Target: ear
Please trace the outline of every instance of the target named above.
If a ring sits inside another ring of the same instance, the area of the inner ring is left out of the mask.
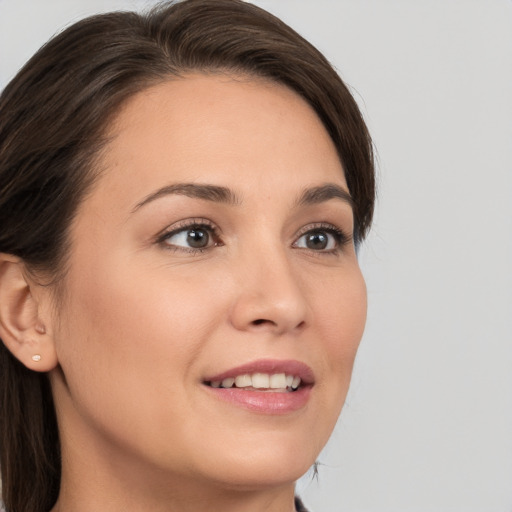
[[[23,262],[15,256],[0,253],[0,337],[4,344],[15,357],[28,368],[35,371],[46,372],[56,367],[57,359],[53,340],[48,332],[44,320],[40,318],[40,306],[33,291],[37,285],[29,282],[27,278]]]

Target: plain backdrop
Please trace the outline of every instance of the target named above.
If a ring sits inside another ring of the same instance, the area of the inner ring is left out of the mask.
[[[331,441],[320,457],[319,481],[305,477],[298,488],[310,508],[317,512],[512,512],[512,1],[504,0],[261,0],[257,3],[280,16],[324,52],[350,86],[369,124],[378,155],[379,200],[373,232],[361,251],[360,260],[367,279],[369,298],[368,325],[358,356],[350,394]],[[104,10],[142,8],[152,3],[144,0],[0,0],[0,89],[43,42],[61,28],[86,15]]]

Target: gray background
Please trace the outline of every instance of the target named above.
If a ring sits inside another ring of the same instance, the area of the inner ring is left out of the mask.
[[[319,482],[304,478],[298,486],[308,505],[317,512],[512,512],[512,161],[512,3],[508,0],[262,0],[255,2],[282,17],[324,52],[352,88],[372,131],[379,159],[379,199],[374,229],[360,256],[369,291],[369,318],[347,403],[329,446],[322,452]],[[55,31],[89,13],[120,8],[140,8],[152,2],[138,0],[0,0],[0,89],[4,86],[26,59]]]

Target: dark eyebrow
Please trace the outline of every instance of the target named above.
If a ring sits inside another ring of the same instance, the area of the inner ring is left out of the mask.
[[[204,200],[235,205],[240,204],[240,200],[233,191],[226,187],[205,184],[185,183],[179,183],[163,187],[147,196],[133,208],[132,213],[136,211],[143,206],[155,200],[168,195],[182,195],[193,198],[204,199]]]
[[[333,199],[340,199],[350,205],[353,210],[354,206],[354,202],[348,191],[336,184],[328,183],[323,185],[306,189],[299,198],[297,202],[297,206],[309,205],[321,203]]]

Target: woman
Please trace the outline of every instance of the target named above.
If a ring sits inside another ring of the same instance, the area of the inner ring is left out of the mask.
[[[366,291],[354,251],[371,224],[374,196],[373,158],[370,138],[353,98],[322,55],[282,22],[255,6],[236,0],[188,0],[156,9],[147,16],[128,13],[103,14],[77,23],[45,45],[5,89],[0,100],[0,232],[1,460],[4,503],[8,511],[154,510],[291,511],[303,507],[294,497],[294,482],[312,465],[330,435],[344,400],[366,313]]]

